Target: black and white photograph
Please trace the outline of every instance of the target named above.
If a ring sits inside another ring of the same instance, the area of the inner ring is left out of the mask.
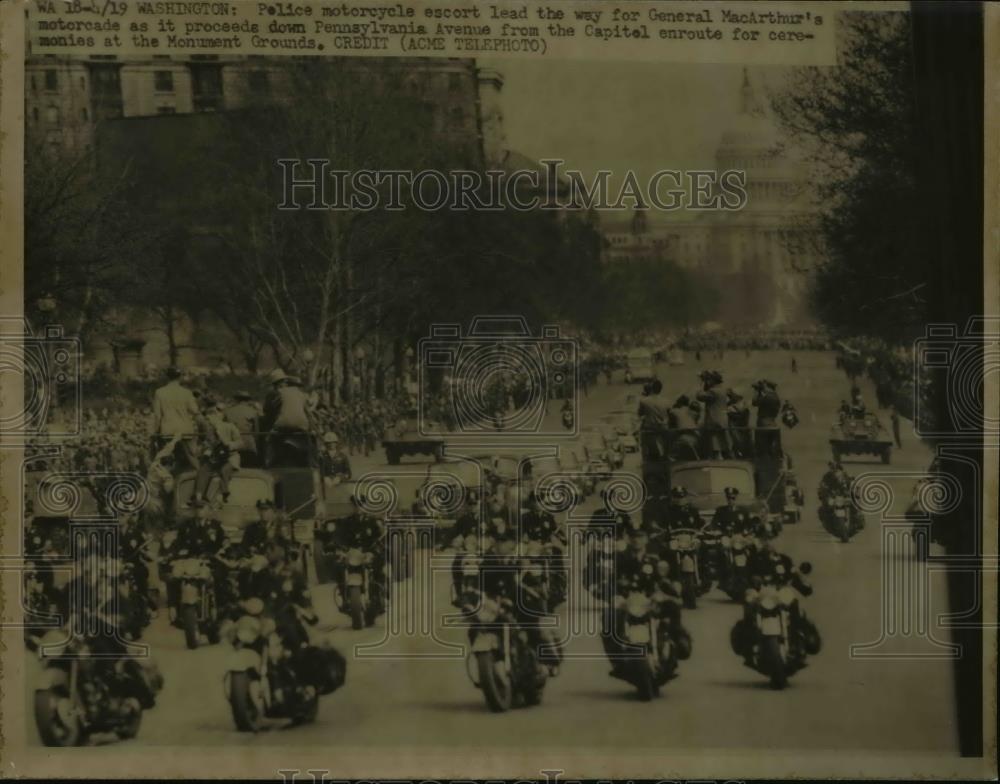
[[[4,230],[2,356],[3,564],[3,776],[238,777],[291,781],[420,777],[557,779],[996,778],[996,499],[1000,320],[994,211],[1000,94],[989,14],[979,3],[405,2],[29,2],[4,18],[4,212],[19,214],[17,236]]]

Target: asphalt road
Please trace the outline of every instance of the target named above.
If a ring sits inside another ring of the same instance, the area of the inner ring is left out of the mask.
[[[786,448],[793,456],[806,499],[802,522],[787,526],[775,545],[796,559],[812,562],[815,594],[803,603],[823,634],[823,649],[782,693],[769,690],[765,678],[745,667],[729,648],[729,632],[741,609],[716,590],[700,599],[698,610],[685,611],[683,621],[692,634],[694,651],[658,701],[639,704],[631,686],[609,677],[598,638],[584,634],[571,638],[563,671],[547,685],[542,705],[500,715],[490,714],[456,650],[464,640],[463,630],[442,627],[440,615],[451,612],[447,572],[437,572],[433,581],[434,635],[386,638],[386,618],[364,631],[351,631],[348,619],[334,610],[331,586],[314,587],[314,600],[324,623],[333,624],[332,640],[349,659],[347,683],[337,693],[323,698],[316,724],[249,735],[235,732],[221,684],[229,648],[224,644],[185,651],[182,631],[169,626],[163,613],[144,637],[166,677],[156,708],[145,715],[139,738],[120,745],[231,746],[260,744],[392,749],[395,745],[530,746],[717,749],[884,750],[946,753],[957,751],[950,662],[913,656],[941,651],[917,635],[891,639],[874,653],[895,654],[872,660],[850,656],[850,645],[878,641],[883,624],[883,574],[915,565],[910,555],[888,557],[879,519],[869,514],[867,527],[847,545],[825,533],[816,519],[815,490],[829,458],[829,425],[849,386],[830,353],[797,352],[798,374],[790,373],[790,352],[770,352],[727,352],[723,359],[705,355],[699,363],[689,353],[686,365],[657,367],[669,393],[694,392],[701,367],[722,370],[726,383],[750,396],[749,383],[763,375],[778,382],[780,394],[796,403],[802,422],[783,436]],[[903,449],[895,452],[890,467],[874,461],[847,463],[852,474],[925,470],[931,456],[904,424]],[[610,387],[602,379],[582,403],[582,425],[617,407],[626,389],[618,373]],[[355,472],[413,470],[417,465],[384,466],[381,452],[369,459],[355,458]],[[935,616],[946,609],[943,578],[930,581],[929,606]],[[908,500],[913,478],[893,483],[897,496],[891,511],[900,513]],[[932,623],[930,629],[940,641],[949,638]],[[865,386],[866,398],[874,405],[874,391]],[[625,468],[636,468],[633,455]]]

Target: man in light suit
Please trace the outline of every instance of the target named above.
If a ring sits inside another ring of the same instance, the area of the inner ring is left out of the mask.
[[[195,436],[197,430],[196,418],[199,413],[197,402],[192,392],[181,383],[181,371],[174,366],[167,369],[168,382],[155,391],[153,403],[153,426],[161,445],[172,438],[179,437],[177,457],[183,456],[191,467],[197,469],[199,465]]]

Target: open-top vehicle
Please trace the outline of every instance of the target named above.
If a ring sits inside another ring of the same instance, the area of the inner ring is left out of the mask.
[[[635,348],[628,352],[625,359],[625,374],[624,379],[626,384],[638,383],[652,380],[655,375],[653,364],[653,353],[649,349]]]
[[[832,427],[830,443],[834,460],[840,460],[843,455],[873,455],[879,457],[884,464],[890,464],[892,449],[892,440],[876,414],[872,412],[867,412],[860,416],[844,415]]]
[[[418,411],[414,409],[407,412],[387,431],[382,443],[385,453],[387,464],[398,465],[403,456],[427,455],[440,462],[444,457],[444,436],[438,434],[439,429],[434,422],[418,422]]]
[[[772,534],[777,533],[780,528],[787,504],[788,483],[786,477],[786,462],[781,451],[778,430],[774,432],[763,447],[755,450],[752,428],[739,434],[750,447],[746,459],[694,460],[676,458],[675,444],[683,437],[703,438],[703,433],[652,427],[646,424],[641,433],[642,473],[647,489],[647,498],[643,513],[646,523],[662,520],[671,488],[682,485],[689,494],[688,501],[693,504],[705,524],[710,522],[716,509],[725,503],[725,487],[735,487],[739,492],[738,508],[751,520],[756,519],[769,527]],[[697,449],[698,454],[710,454],[710,450]]]

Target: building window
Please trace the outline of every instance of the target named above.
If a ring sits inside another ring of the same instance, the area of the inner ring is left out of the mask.
[[[54,91],[58,89],[58,75],[56,70],[52,69],[46,69],[44,73],[45,75],[45,89],[49,91]]]
[[[448,85],[450,90],[454,92],[461,89],[463,80],[462,78],[462,74],[456,73],[450,73],[448,77]]]
[[[465,123],[465,113],[462,107],[453,107],[451,110],[451,122],[454,128],[459,129],[463,128]]]
[[[81,109],[81,118],[84,122],[89,120],[89,115],[88,111],[86,107],[85,107]]]
[[[158,92],[173,92],[174,88],[173,73],[172,71],[154,71],[154,78],[155,90]]]
[[[258,94],[262,94],[268,92],[269,88],[269,72],[262,70],[253,70],[248,73],[248,85],[251,92]]]
[[[80,79],[80,88],[82,89],[86,89],[86,82],[85,77],[81,76]]]
[[[34,107],[32,110],[32,115],[34,123],[38,123],[40,118],[40,114],[38,108]]]
[[[54,106],[49,106],[46,110],[46,119],[48,123],[55,124],[59,122],[59,111],[58,107]]]
[[[36,77],[33,73],[30,78],[31,88],[32,91],[37,91],[37,84]]]
[[[157,114],[164,115],[171,115],[176,113],[176,108],[172,105],[162,105],[157,107]]]

